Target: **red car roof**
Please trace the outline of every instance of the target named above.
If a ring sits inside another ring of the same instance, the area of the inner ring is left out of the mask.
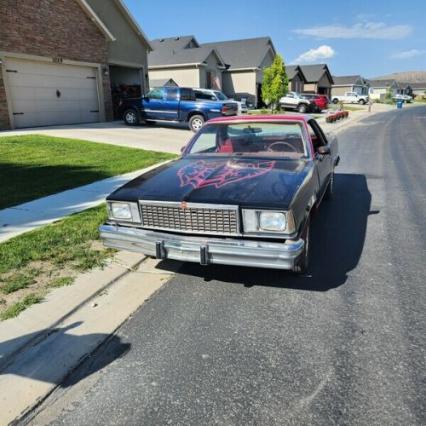
[[[214,118],[208,121],[208,123],[227,122],[254,121],[252,122],[261,121],[298,121],[307,122],[311,117],[305,115],[275,114],[274,115],[270,114],[263,114],[261,115],[246,115],[226,116]]]

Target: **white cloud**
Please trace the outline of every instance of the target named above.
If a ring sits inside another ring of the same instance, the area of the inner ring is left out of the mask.
[[[336,24],[300,29],[292,31],[299,35],[308,36],[325,39],[325,38],[338,39],[375,39],[392,40],[405,38],[412,33],[412,27],[408,25],[387,25],[382,22],[364,22],[360,23],[357,23],[351,26],[347,26]]]
[[[426,55],[426,50],[412,49],[404,51],[403,51],[392,54],[391,57],[393,59],[408,59],[424,55]]]
[[[319,60],[332,58],[336,54],[333,48],[327,45],[322,45],[317,48],[311,49],[303,53],[296,58],[292,63],[295,64],[302,64],[313,63]]]

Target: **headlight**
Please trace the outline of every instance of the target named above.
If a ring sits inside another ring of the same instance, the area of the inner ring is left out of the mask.
[[[294,220],[291,212],[273,211],[265,210],[243,209],[242,213],[243,219],[244,233],[248,234],[251,233],[277,233],[292,234],[295,230]]]
[[[137,203],[115,202],[108,202],[108,208],[109,218],[113,220],[132,222],[140,222],[140,216],[138,208]]]
[[[283,232],[286,228],[286,217],[284,213],[278,212],[261,212],[259,218],[259,229],[266,231],[279,231]]]

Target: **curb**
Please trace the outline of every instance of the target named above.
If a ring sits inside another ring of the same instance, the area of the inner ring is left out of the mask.
[[[84,274],[84,279],[77,284],[92,284],[97,287],[83,298],[63,315],[48,323],[56,329],[50,328],[44,324],[37,326],[45,332],[30,334],[31,338],[13,348],[3,364],[7,364],[0,373],[0,388],[8,389],[8,393],[3,393],[0,399],[0,424],[26,424],[34,419],[49,403],[49,399],[61,386],[64,381],[87,359],[109,341],[115,338],[126,351],[130,345],[117,334],[117,330],[175,274],[170,268],[158,268],[158,261],[145,256],[132,254],[128,256],[118,253],[118,260],[130,260],[126,266],[120,265],[121,270],[97,286],[96,280],[101,271]],[[61,311],[62,297],[52,297],[47,302],[55,312]],[[27,311],[33,311],[29,318],[38,318],[34,313],[40,305],[35,305]],[[60,291],[71,287],[54,290],[62,296],[68,292]],[[17,339],[25,338],[21,333]],[[110,265],[109,269],[118,265]]]
[[[51,330],[57,327],[68,318],[101,293],[106,290],[112,285],[127,275],[145,261],[147,257],[143,255],[143,257],[131,262],[124,271],[120,270],[104,284],[100,287],[97,287],[93,292],[86,296],[59,318],[48,324],[43,324],[39,333],[35,332],[31,337],[24,341],[0,359],[0,373],[13,363],[15,357],[24,350],[41,342],[49,336],[52,332]],[[19,321],[19,317],[14,319],[3,321],[0,325],[0,328],[3,324],[4,326],[13,321]],[[95,272],[99,271],[99,268],[82,275],[84,276],[88,276]],[[108,264],[102,271],[107,272],[107,269],[112,267]],[[35,304],[32,308],[37,307]]]

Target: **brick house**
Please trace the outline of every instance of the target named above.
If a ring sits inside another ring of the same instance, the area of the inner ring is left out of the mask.
[[[36,1],[14,0],[0,0],[1,23],[0,28],[0,129],[92,122],[110,120],[113,116],[112,93],[115,87],[124,86],[139,87],[141,93],[148,89],[147,54],[151,49],[149,41],[133,19],[122,0],[40,0]]]

